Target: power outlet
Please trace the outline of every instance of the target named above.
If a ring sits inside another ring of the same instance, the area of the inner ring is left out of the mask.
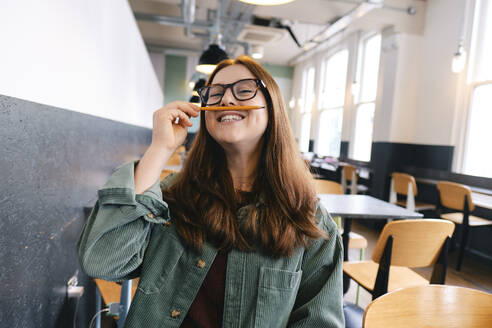
[[[84,292],[84,287],[82,286],[68,286],[67,289],[67,294],[68,298],[81,298]]]
[[[78,270],[76,270],[76,271],[72,277],[67,281],[67,297],[70,298],[81,298],[84,292],[84,287],[82,286],[77,286],[78,284]]]

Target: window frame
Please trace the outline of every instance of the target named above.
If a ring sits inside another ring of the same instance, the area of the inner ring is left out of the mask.
[[[468,151],[467,146],[470,135],[472,114],[471,111],[472,101],[475,90],[483,85],[492,84],[492,80],[474,80],[474,74],[476,70],[476,58],[478,50],[481,46],[477,34],[480,29],[480,25],[484,20],[484,15],[477,3],[484,0],[470,0],[469,7],[467,11],[467,17],[464,18],[467,23],[464,27],[466,32],[464,36],[464,45],[469,51],[463,71],[459,73],[458,82],[458,91],[461,91],[457,100],[457,107],[463,109],[456,115],[455,119],[459,122],[457,127],[455,143],[456,147],[454,157],[452,171],[466,175],[472,175],[465,171],[465,167],[467,159]]]
[[[302,73],[301,94],[299,110],[300,116],[300,125],[298,139],[298,145],[301,152],[309,152],[309,141],[311,140],[312,120],[313,107],[316,102],[316,80],[317,74],[315,65],[312,64],[307,66],[302,69]],[[307,80],[311,70],[313,72],[312,89],[312,101],[309,107],[307,105],[307,99],[308,87]],[[306,117],[309,121],[307,144],[307,148],[304,148],[303,128],[303,124],[302,124]]]
[[[359,108],[364,105],[370,104],[374,104],[374,114],[375,116],[378,91],[378,85],[377,85],[374,99],[361,101],[361,97],[363,89],[362,82],[364,78],[365,59],[367,44],[371,39],[378,36],[381,38],[380,43],[382,42],[382,36],[381,31],[368,31],[360,36],[357,41],[356,64],[354,75],[353,73],[354,81],[359,85],[357,95],[353,95],[352,108],[352,117],[351,121],[352,125],[350,136],[348,155],[349,158],[357,161],[369,163],[371,160],[372,148],[369,152],[369,160],[364,160],[355,157],[356,144],[355,143],[357,135],[357,127],[356,127]],[[380,48],[378,68],[378,75],[375,82],[378,84],[381,65],[381,50]],[[371,145],[374,135],[374,122],[373,120],[371,139]],[[353,84],[350,88],[354,88]]]
[[[320,68],[320,81],[318,90],[317,115],[316,139],[315,146],[315,152],[321,156],[326,156],[340,158],[341,144],[343,136],[343,122],[345,114],[345,110],[347,103],[347,83],[350,79],[349,72],[350,58],[351,54],[350,47],[344,43],[343,43],[338,46],[333,48],[322,57]],[[347,62],[345,74],[344,98],[341,106],[331,107],[324,107],[323,98],[326,87],[326,77],[329,59],[346,50],[347,58]],[[334,110],[341,111],[342,115],[342,125],[340,133],[340,142],[337,155],[322,155],[319,153],[320,149],[321,131],[322,130],[321,117],[325,111],[336,111]]]

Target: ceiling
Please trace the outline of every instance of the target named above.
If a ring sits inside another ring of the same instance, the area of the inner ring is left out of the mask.
[[[146,44],[150,47],[173,50],[201,53],[210,42],[217,42],[217,34],[221,35],[221,43],[231,57],[250,51],[253,44],[261,45],[264,50],[264,57],[259,61],[274,64],[287,64],[304,52],[303,48],[299,47],[291,36],[286,26],[290,28],[301,46],[321,32],[329,29],[320,42],[325,41],[326,37],[343,30],[349,31],[358,29],[375,30],[392,25],[398,31],[413,33],[422,33],[425,13],[425,0],[385,0],[382,7],[361,8],[363,2],[377,2],[381,0],[298,0],[285,5],[273,6],[253,6],[234,0],[129,0],[130,5],[137,19],[137,23]],[[416,12],[412,16],[405,11],[411,6]],[[195,8],[194,15],[189,13]],[[188,17],[194,17],[193,21]],[[183,12],[182,7],[186,8]]]

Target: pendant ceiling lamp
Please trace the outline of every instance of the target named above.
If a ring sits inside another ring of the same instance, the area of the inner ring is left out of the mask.
[[[195,83],[194,84],[193,90],[192,93],[192,97],[188,101],[199,106],[201,105],[201,101],[198,93],[198,89],[204,86],[206,82],[206,80],[202,78]]]
[[[293,0],[238,0],[240,1],[248,4],[257,5],[266,5],[264,6],[279,5],[289,3],[295,1]]]
[[[223,60],[229,58],[226,52],[220,48],[217,44],[211,44],[208,49],[203,52],[199,59],[199,62],[196,68],[197,71],[207,75],[211,73],[215,68],[218,63]]]

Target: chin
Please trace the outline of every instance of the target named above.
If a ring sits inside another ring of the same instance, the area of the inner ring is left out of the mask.
[[[245,139],[241,134],[232,132],[234,133],[225,133],[220,135],[215,138],[218,143],[220,144],[224,144],[231,145],[243,142]]]

